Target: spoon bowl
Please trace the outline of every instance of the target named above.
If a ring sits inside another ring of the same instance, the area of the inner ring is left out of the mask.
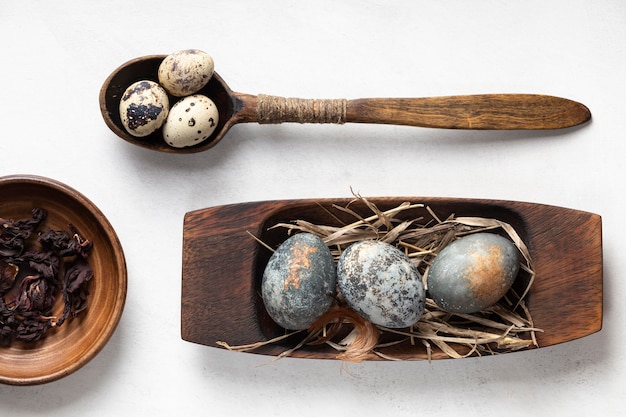
[[[122,124],[119,109],[120,100],[125,91],[132,83],[142,80],[158,80],[158,67],[166,55],[152,55],[131,60],[122,65],[108,77],[104,83],[100,93],[100,108],[106,125],[119,137],[133,144],[157,151],[176,153],[192,153],[202,151],[211,148],[218,142],[234,123],[233,116],[235,112],[234,94],[216,72],[207,84],[199,93],[211,98],[215,103],[219,112],[219,119],[218,124],[212,136],[198,146],[183,148],[174,148],[165,144],[160,130],[142,138],[134,137],[127,132]],[[168,96],[171,103],[178,99],[172,96]]]
[[[209,82],[198,93],[211,98],[216,104],[219,114],[218,124],[214,132],[206,141],[190,147],[174,148],[165,143],[160,129],[148,136],[139,138],[129,134],[122,124],[119,112],[119,104],[125,91],[132,83],[142,80],[158,81],[158,67],[166,55],[150,55],[131,60],[118,67],[105,81],[100,92],[100,109],[105,123],[119,137],[135,145],[157,151],[173,153],[193,153],[206,150],[216,145],[234,124],[256,122],[262,124],[273,124],[286,122],[307,123],[363,123],[390,124],[449,129],[496,130],[540,130],[570,128],[589,121],[591,117],[589,109],[582,104],[568,99],[546,95],[532,94],[486,94],[416,98],[396,98],[326,99],[304,99],[245,94],[232,91],[220,76],[215,71]],[[169,96],[170,102],[174,103],[180,98]]]

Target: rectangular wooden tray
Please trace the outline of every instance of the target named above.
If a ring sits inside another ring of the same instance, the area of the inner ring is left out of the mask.
[[[285,230],[268,228],[278,223],[302,219],[321,224],[330,224],[334,221],[327,211],[333,204],[344,206],[354,199],[307,199],[253,202],[212,207],[187,213],[184,219],[182,281],[181,334],[185,341],[216,347],[219,340],[235,346],[268,340],[284,332],[266,314],[259,293],[263,269],[271,253],[251,237],[250,233],[259,237],[270,246],[277,247],[287,236]],[[406,201],[428,205],[441,219],[450,215],[494,218],[511,224],[527,245],[534,263],[535,279],[526,302],[536,326],[544,331],[537,333],[538,347],[545,347],[577,339],[599,331],[602,326],[602,296],[603,286],[601,217],[596,214],[565,208],[533,203],[497,200],[420,197],[367,198],[382,210],[393,208]],[[426,351],[408,343],[388,347],[387,353],[401,359],[427,359]],[[304,346],[291,354],[294,358],[336,358],[337,350],[323,346]],[[253,353],[277,355],[294,346],[294,340],[286,340],[261,347]],[[448,358],[440,352],[433,352],[430,359]],[[352,202],[350,208],[358,210],[359,204]],[[380,360],[378,356],[372,354],[371,360]]]

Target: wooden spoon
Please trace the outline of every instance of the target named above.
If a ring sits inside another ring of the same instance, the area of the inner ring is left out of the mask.
[[[364,217],[372,211],[361,202],[347,199],[255,201],[254,202],[212,207],[190,212],[185,215],[183,233],[182,294],[181,324],[183,340],[217,348],[223,341],[231,345],[245,345],[270,340],[285,333],[265,312],[260,293],[263,271],[271,253],[250,235],[255,236],[274,249],[288,237],[286,228],[272,228],[275,224],[303,220],[320,225],[348,224],[354,218],[332,206],[345,207],[350,203],[350,209]],[[602,264],[602,221],[599,215],[577,210],[534,203],[479,199],[382,197],[367,199],[381,210],[396,208],[403,202],[422,203],[443,219],[451,215],[458,217],[480,217],[496,219],[510,224],[526,245],[533,262],[535,277],[527,297],[527,306],[536,328],[543,330],[536,334],[538,347],[550,346],[580,338],[599,331],[602,326],[603,275]],[[392,357],[402,359],[429,359],[422,343],[408,341],[376,350]],[[337,356],[337,351],[329,347],[305,345],[292,353],[293,357],[332,359]],[[261,346],[250,353],[278,355],[296,345],[293,339]],[[434,346],[430,359],[443,359],[449,357]],[[398,220],[413,219],[416,212],[395,214]],[[382,360],[373,353],[368,360]]]
[[[160,130],[147,137],[138,138],[128,134],[121,123],[119,112],[119,102],[126,88],[136,81],[147,79],[157,81],[158,67],[166,55],[153,55],[138,58],[123,64],[106,79],[100,91],[100,109],[105,122],[116,135],[133,144],[158,151],[176,153],[192,153],[206,150],[216,145],[234,124],[251,122],[266,123],[298,122],[303,123],[343,123],[347,122],[406,125],[434,128],[461,129],[502,130],[557,129],[575,126],[590,120],[591,114],[587,107],[580,103],[562,98],[544,95],[526,94],[492,94],[418,98],[368,98],[349,100],[318,100],[288,99],[274,96],[245,94],[233,92],[216,72],[200,93],[210,97],[217,105],[220,118],[217,128],[210,138],[196,146],[185,148],[172,148],[162,138]],[[172,96],[171,103],[175,102]]]

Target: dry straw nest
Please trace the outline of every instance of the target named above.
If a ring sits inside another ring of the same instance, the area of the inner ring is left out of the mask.
[[[381,353],[378,348],[408,341],[413,345],[421,344],[425,347],[429,361],[434,348],[438,349],[450,358],[462,358],[472,356],[504,353],[537,346],[535,332],[542,331],[534,327],[532,317],[526,305],[526,297],[532,285],[535,275],[530,254],[525,244],[511,225],[495,218],[469,217],[449,217],[441,220],[427,205],[406,202],[383,212],[375,205],[357,194],[356,199],[365,204],[371,212],[371,216],[365,217],[350,209],[350,205],[332,207],[354,217],[354,222],[337,226],[316,224],[303,220],[276,224],[272,228],[286,228],[289,234],[304,232],[312,233],[322,238],[331,250],[335,261],[350,244],[363,240],[379,240],[393,245],[404,251],[420,272],[425,286],[429,268],[433,260],[442,249],[454,240],[472,233],[487,232],[498,233],[511,239],[521,254],[520,275],[524,275],[523,286],[516,285],[495,305],[478,313],[468,314],[452,313],[442,310],[427,295],[424,313],[417,323],[405,329],[391,329],[376,325],[362,318],[342,303],[341,294],[337,294],[335,304],[328,312],[316,320],[304,334],[301,342],[281,354],[277,358],[285,357],[306,344],[327,344],[337,350],[337,359],[349,362],[361,362],[374,354],[384,359],[393,360],[397,359]],[[217,343],[232,351],[252,351],[261,346],[278,342],[291,337],[297,332],[288,332],[274,339],[246,345],[232,346],[223,341]],[[397,214],[417,209],[428,214],[408,220],[399,219]],[[270,251],[275,250],[253,236]]]

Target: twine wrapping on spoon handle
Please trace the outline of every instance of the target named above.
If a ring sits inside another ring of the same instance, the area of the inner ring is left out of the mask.
[[[260,94],[258,97],[257,112],[258,122],[261,124],[276,124],[285,122],[308,123],[325,123],[344,124],[346,120],[347,99],[309,99],[289,98]]]

